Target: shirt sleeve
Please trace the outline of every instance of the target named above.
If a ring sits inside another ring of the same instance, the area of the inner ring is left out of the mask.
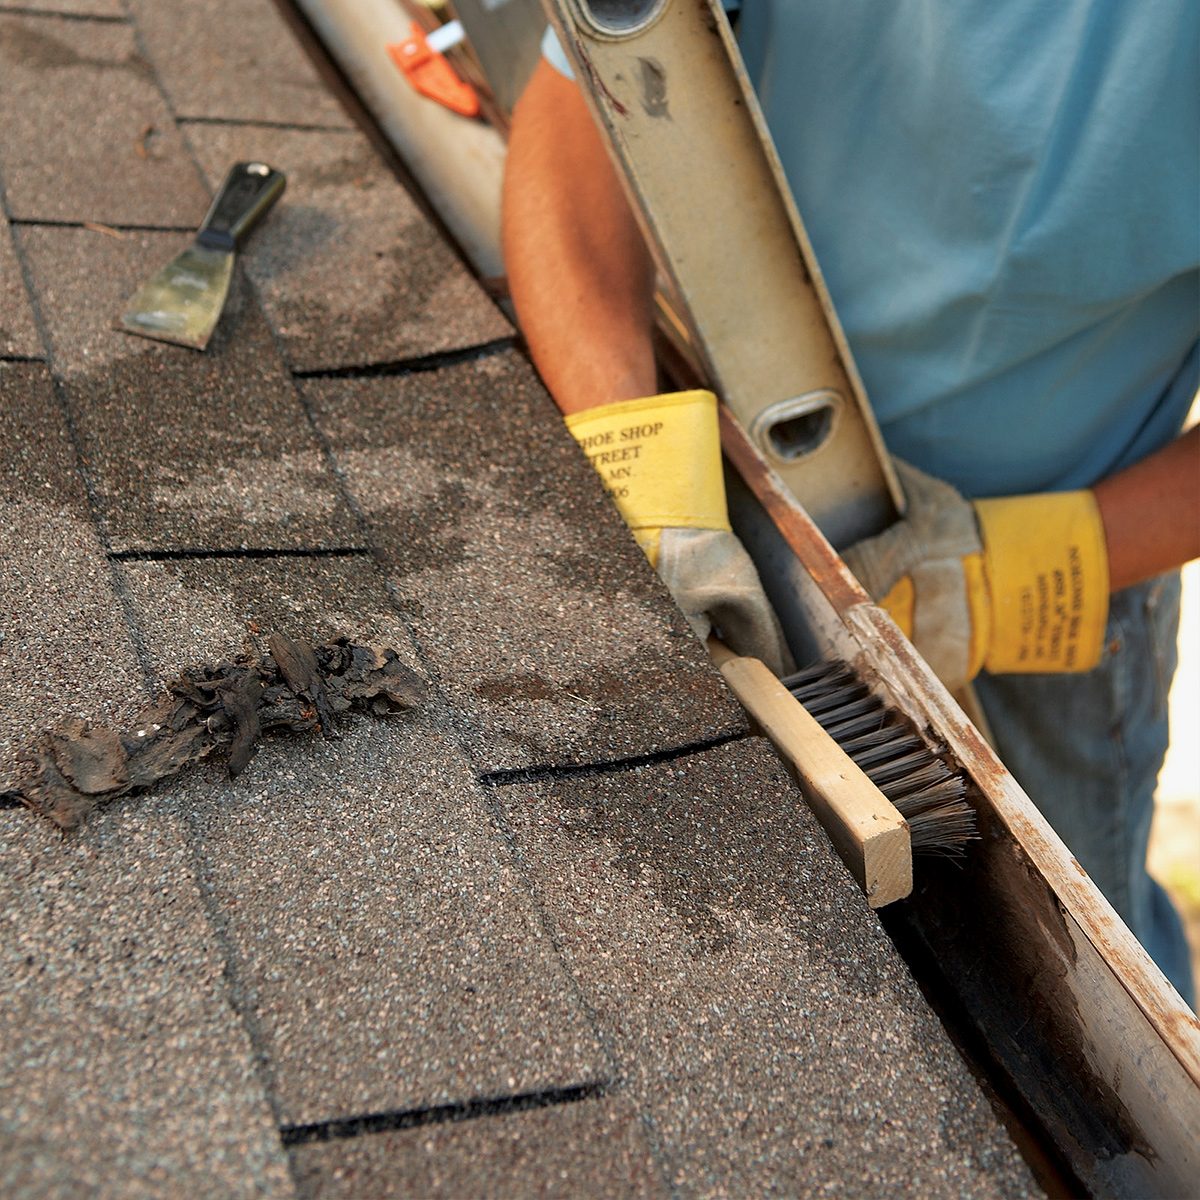
[[[544,34],[541,45],[541,52],[546,61],[556,70],[567,79],[573,80],[575,76],[560,42],[554,29],[548,26]]]

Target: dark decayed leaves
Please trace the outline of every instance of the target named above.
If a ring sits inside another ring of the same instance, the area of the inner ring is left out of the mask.
[[[25,772],[11,795],[64,829],[74,829],[96,805],[150,786],[215,753],[225,755],[230,776],[236,776],[251,761],[260,735],[277,731],[301,732],[318,731],[335,738],[334,716],[353,710],[386,717],[414,706],[424,698],[424,684],[390,649],[355,644],[343,639],[316,646],[276,635],[270,638],[268,656],[247,656],[186,670],[167,686],[167,695],[143,709],[133,730],[122,733],[74,720],[44,734],[24,759]]]

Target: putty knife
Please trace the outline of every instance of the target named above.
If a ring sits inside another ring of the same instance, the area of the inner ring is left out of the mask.
[[[284,191],[286,175],[261,162],[235,163],[220,188],[191,246],[151,278],[132,298],[119,326],[127,332],[204,351],[219,318],[230,284],[235,255],[241,240],[260,220]]]

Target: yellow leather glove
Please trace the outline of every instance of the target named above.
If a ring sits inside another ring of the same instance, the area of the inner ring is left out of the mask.
[[[886,609],[948,688],[955,690],[985,668],[992,673],[1085,672],[1097,665],[1103,652],[1109,590],[1108,565],[1103,526],[1093,493],[1085,490],[967,501],[950,485],[897,460],[896,467],[908,501],[906,517],[876,537],[862,541],[844,553],[846,563],[871,595]]]
[[[758,657],[779,674],[792,668],[784,638],[751,559],[730,529],[722,471],[716,401],[711,392],[697,390],[619,402],[566,416],[566,424],[600,476],[632,533],[702,640],[715,628],[737,653]]]

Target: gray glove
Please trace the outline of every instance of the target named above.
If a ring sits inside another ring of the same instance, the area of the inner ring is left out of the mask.
[[[879,535],[862,541],[845,551],[843,559],[874,600],[881,601],[935,673],[951,691],[961,688],[972,676],[972,600],[963,560],[983,552],[974,507],[950,485],[896,459],[895,466],[909,505],[905,517]],[[913,586],[902,595],[892,595],[897,583],[907,578]]]
[[[694,631],[704,641],[714,629],[735,653],[759,658],[777,675],[787,674],[794,666],[775,613],[763,591],[758,572],[738,538],[731,531],[685,528],[664,528],[659,545],[657,571],[683,611]]]
[[[758,657],[777,673],[791,662],[783,636],[750,557],[729,527],[722,471],[716,396],[702,389],[617,402],[573,413],[565,418],[567,426],[602,479],[628,526],[702,640],[715,628],[735,653]]]

